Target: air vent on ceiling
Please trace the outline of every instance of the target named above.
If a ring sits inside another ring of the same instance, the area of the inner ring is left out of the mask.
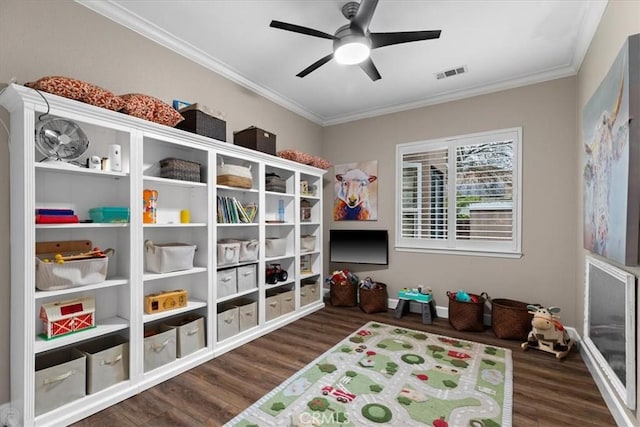
[[[441,72],[436,73],[435,75],[438,80],[454,76],[460,74],[468,72],[467,67],[465,66],[460,66],[455,68]]]

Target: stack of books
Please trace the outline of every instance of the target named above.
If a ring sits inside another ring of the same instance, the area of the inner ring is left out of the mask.
[[[75,223],[79,222],[78,215],[77,217],[72,209],[40,208],[35,209],[35,224],[52,224]]]
[[[257,205],[252,203],[252,204],[243,205],[235,197],[217,196],[217,223],[252,223],[257,213]]]

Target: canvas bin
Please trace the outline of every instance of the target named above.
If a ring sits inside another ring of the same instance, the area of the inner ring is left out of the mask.
[[[217,330],[218,334],[217,339],[221,341],[231,337],[239,333],[240,329],[239,310],[237,306],[223,306],[218,313],[217,318]]]
[[[89,342],[75,348],[86,357],[87,375],[87,393],[92,394],[129,378],[129,344],[127,339],[118,335],[113,335]]]
[[[302,236],[301,237],[301,246],[300,250],[303,252],[314,251],[316,248],[316,236],[312,235],[304,235]]]
[[[76,349],[66,349],[50,353],[37,355],[35,361],[35,415],[37,416],[80,398],[86,396],[86,357]]]
[[[237,292],[243,292],[248,291],[257,288],[257,283],[256,264],[251,264],[249,265],[241,266],[237,267]]]
[[[145,331],[145,337],[143,342],[144,350],[144,372],[148,372],[176,360],[176,330],[172,328],[164,331],[158,329],[149,329]]]
[[[295,294],[293,290],[288,290],[278,294],[279,299],[280,303],[280,315],[284,315],[294,311],[295,309]]]
[[[164,273],[192,269],[196,246],[183,243],[154,244],[151,240],[145,241],[146,269],[151,272],[158,273]]]
[[[241,299],[236,301],[238,309],[239,323],[239,331],[241,332],[251,328],[257,326],[257,302],[247,299]]]
[[[230,268],[230,269],[217,270],[216,277],[217,297],[220,298],[232,295],[238,292],[237,281],[237,268]]]
[[[524,302],[508,299],[493,299],[489,298],[491,305],[491,322],[492,330],[498,338],[518,340],[522,341],[526,340],[532,327],[533,314],[529,313],[527,306],[528,304]]]
[[[353,307],[357,306],[357,285],[345,280],[345,281],[334,283],[332,282],[330,286],[330,302],[332,306],[341,307],[339,306],[349,307]]]
[[[217,185],[224,185],[239,188],[244,188],[248,189],[252,188],[253,184],[252,180],[253,180],[250,167],[223,163],[217,166]]]
[[[265,241],[265,253],[266,257],[273,257],[284,256],[286,253],[286,238],[266,238]]]
[[[281,315],[281,301],[279,295],[276,293],[269,293],[265,299],[265,317],[266,321],[273,320]]]
[[[375,287],[370,289],[358,287],[359,297],[359,305],[361,310],[366,313],[386,312],[388,305],[388,296],[386,284],[379,282],[375,282]]]
[[[449,309],[448,313],[449,323],[458,331],[484,331],[484,308],[486,299],[489,296],[484,292],[479,295],[474,295],[478,300],[478,302],[465,302],[455,300],[455,292],[447,291],[449,303]]]
[[[54,261],[44,262],[40,257],[36,257],[36,288],[45,291],[60,290],[75,287],[100,283],[104,282],[107,274],[108,264],[108,256],[101,258],[93,258],[87,259],[66,261],[62,264],[59,264]]]
[[[254,239],[247,240],[229,239],[223,239],[218,242],[221,243],[237,243],[240,245],[239,248],[238,258],[239,262],[247,262],[256,261],[258,258],[260,245],[258,240]]]
[[[240,256],[241,244],[237,241],[223,241],[225,240],[217,242],[217,265],[219,266],[236,264],[240,261]]]
[[[179,358],[186,356],[200,349],[205,347],[205,322],[203,316],[192,315],[171,319],[160,326],[162,330],[176,329],[176,356]]]
[[[301,304],[302,306],[318,301],[318,287],[319,289],[318,282],[314,281],[309,283],[303,282],[301,284],[300,297],[301,295]]]

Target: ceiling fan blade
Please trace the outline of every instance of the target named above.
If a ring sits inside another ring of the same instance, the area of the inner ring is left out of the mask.
[[[332,53],[328,55],[313,63],[313,64],[306,68],[304,70],[297,74],[298,77],[304,77],[318,68],[328,62],[333,58],[334,54]]]
[[[362,0],[355,15],[352,21],[352,28],[355,24],[365,35],[369,26],[369,25],[374,13],[377,6],[378,0]]]
[[[369,57],[364,61],[359,64],[363,71],[370,77],[372,81],[375,81],[381,79],[381,76],[378,71],[371,58]]]
[[[418,31],[402,32],[380,33],[370,33],[371,45],[371,49],[397,44],[425,40],[440,38],[441,30],[434,30],[430,31]]]
[[[337,38],[333,35],[317,30],[297,25],[274,20],[271,20],[270,27],[298,33],[311,36],[333,40]]]

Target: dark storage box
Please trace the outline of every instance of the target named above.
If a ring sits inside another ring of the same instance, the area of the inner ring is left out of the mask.
[[[196,182],[200,182],[200,164],[198,163],[180,159],[172,158],[168,158],[160,160],[160,176],[163,178],[175,179],[180,180]]]
[[[273,155],[276,155],[276,135],[267,131],[252,126],[248,128],[240,131],[234,132],[234,144]]]
[[[223,120],[207,114],[199,109],[190,107],[180,110],[181,115],[185,118],[183,120],[174,127],[218,140],[226,142],[226,122]]]

